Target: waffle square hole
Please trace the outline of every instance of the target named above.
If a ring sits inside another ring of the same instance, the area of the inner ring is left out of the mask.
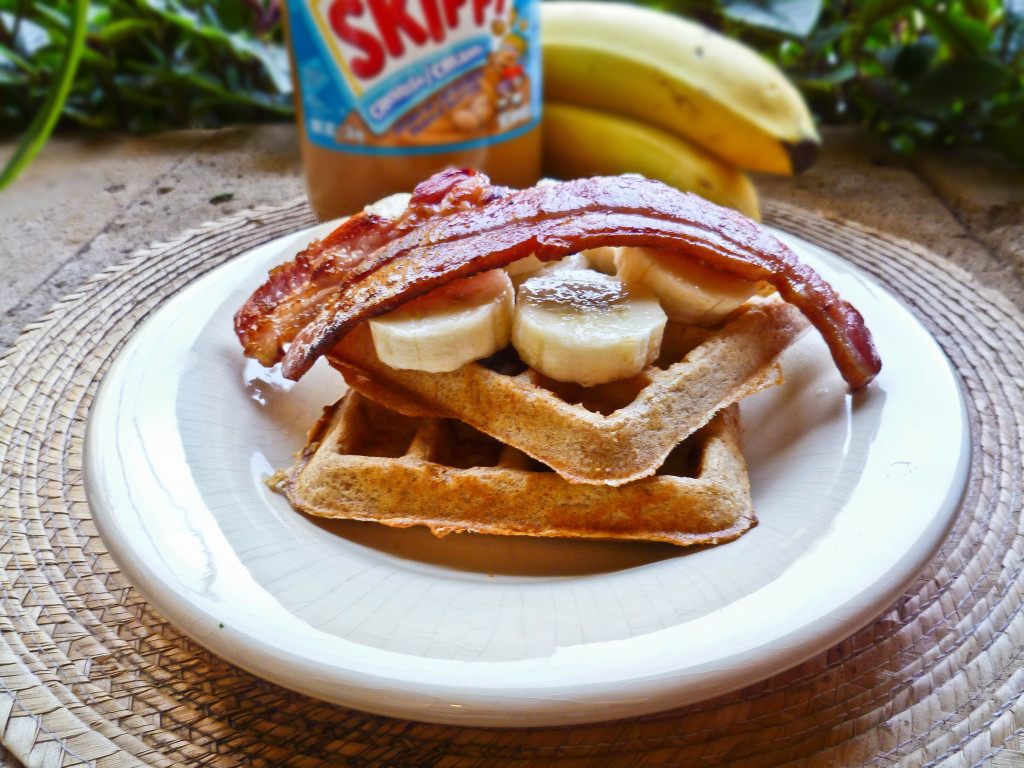
[[[633,403],[641,391],[651,383],[650,377],[644,373],[629,378],[589,387],[569,382],[559,382],[531,370],[531,380],[534,385],[543,387],[567,403],[580,406],[590,411],[607,416]]]
[[[439,439],[436,445],[432,447],[430,460],[443,465],[459,469],[467,469],[475,467],[492,467],[498,465],[504,446],[500,441],[482,433],[465,423],[454,419],[445,419],[440,424]]]
[[[540,461],[531,457],[526,457],[524,470],[529,472],[540,473],[554,473],[554,470],[547,465]]]
[[[680,361],[709,338],[710,330],[671,322],[666,325],[659,356],[652,366],[663,370]]]
[[[417,430],[419,419],[397,413],[367,398],[360,397],[354,409],[348,404],[342,407],[349,407],[350,427],[346,431],[346,438],[339,447],[342,453],[372,457],[387,458],[399,458],[407,453]]]
[[[703,432],[698,432],[679,444],[670,452],[662,466],[657,470],[655,474],[676,477],[695,478],[700,477],[701,461],[705,444]]]
[[[481,365],[489,370],[500,375],[512,376],[516,376],[527,370],[527,366],[521,359],[512,344],[507,346],[490,357],[476,361]]]

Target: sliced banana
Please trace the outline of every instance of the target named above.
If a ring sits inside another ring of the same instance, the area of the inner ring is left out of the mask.
[[[549,274],[557,271],[568,270],[584,270],[591,269],[591,265],[585,253],[580,252],[568,255],[559,260],[545,263],[541,269],[537,274]]]
[[[504,267],[505,272],[513,279],[513,282],[524,280],[544,266],[544,262],[540,261],[541,260],[532,254],[523,258],[519,259]]]
[[[542,273],[547,273],[555,270],[568,269],[587,269],[592,266],[584,252],[568,255],[559,260],[551,262],[543,262],[534,255],[522,258],[505,267],[506,272],[511,276],[514,285],[518,285],[526,279]]]
[[[617,270],[615,259],[620,248],[611,246],[602,246],[596,248],[588,249],[582,252],[592,268],[604,273],[612,275],[616,274]]]
[[[628,286],[618,279],[589,269],[559,269],[540,274],[525,281],[518,289],[511,341],[523,361],[532,368],[553,379],[591,386],[634,376],[657,357],[667,317],[652,293],[640,286]]]
[[[447,284],[411,301],[388,314],[370,320],[369,324],[376,352],[381,361],[394,368],[434,372],[452,371],[472,361],[489,356],[508,345],[510,339],[514,301],[514,291],[510,278],[502,269],[496,269]]]
[[[758,284],[741,279],[706,265],[695,259],[685,258],[673,253],[650,248],[623,247],[615,257],[618,276],[629,285],[642,285],[655,294],[671,320],[683,323],[708,327],[715,324],[754,295]]]

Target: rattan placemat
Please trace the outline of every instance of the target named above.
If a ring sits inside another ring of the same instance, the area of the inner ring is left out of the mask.
[[[314,221],[303,202],[231,217],[142,252],[93,279],[24,332],[0,362],[0,434],[3,604],[0,616],[0,725],[4,746],[30,766],[430,766],[436,768],[521,768],[552,765],[568,768],[707,765],[760,766],[942,765],[1015,764],[1024,723],[1024,630],[1021,519],[1024,326],[1020,312],[998,294],[982,288],[966,272],[918,246],[782,205],[769,206],[766,220],[858,263],[904,300],[934,334],[959,373],[969,405],[974,445],[969,491],[954,529],[938,555],[902,598],[856,635],[802,665],[742,691],[678,710],[623,722],[561,728],[518,730],[450,727],[396,720],[325,704],[260,680],[210,654],[165,622],[124,579],[96,533],[82,487],[82,440],[91,402],[104,370],[140,321],[189,281],[235,255]]]

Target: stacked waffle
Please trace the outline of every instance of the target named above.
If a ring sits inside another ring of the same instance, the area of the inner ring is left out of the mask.
[[[650,247],[618,229],[574,243],[562,233],[556,245],[532,232],[517,236],[495,224],[512,202],[517,225],[526,217],[516,191],[492,188],[474,174],[429,180],[393,210],[369,209],[277,271],[236,316],[236,329],[248,353],[268,364],[283,358],[285,375],[299,376],[321,354],[343,375],[351,390],[342,401],[326,409],[293,466],[278,473],[273,480],[297,509],[319,516],[373,521],[397,527],[424,525],[439,535],[455,531],[516,535],[653,540],[685,545],[718,543],[738,536],[755,523],[740,440],[737,402],[782,380],[777,358],[808,326],[813,314],[753,285],[770,274],[760,268],[742,273],[752,293],[696,327],[673,311],[657,328],[657,343],[626,368],[583,350],[566,364],[533,354],[517,323],[510,336],[495,335],[493,347],[432,371],[417,352],[406,366],[391,331],[378,333],[373,320],[401,314],[403,307],[452,295],[444,286],[477,273],[519,270],[529,256],[534,274],[551,273],[579,244],[606,249]],[[550,228],[558,204],[541,206],[540,226]],[[718,238],[723,230],[720,209],[710,207]],[[654,236],[659,253],[674,253],[661,235]],[[575,201],[572,217],[599,203]],[[466,245],[466,239],[489,236],[491,246]],[[529,278],[518,286],[518,302],[529,293]],[[670,197],[680,194],[660,185],[653,192]],[[785,279],[773,284],[795,296]],[[428,241],[427,252],[407,243]]]

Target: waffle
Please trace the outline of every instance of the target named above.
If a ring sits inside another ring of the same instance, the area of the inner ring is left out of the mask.
[[[331,365],[341,372],[351,387],[405,415],[456,418],[546,464],[567,480],[578,483],[621,485],[653,474],[677,444],[708,422],[714,413],[748,395],[782,381],[776,359],[809,325],[795,307],[775,298],[755,302],[717,330],[707,331],[671,323],[667,326],[659,359],[634,378],[592,388],[552,381],[501,354],[445,374],[393,369],[377,359],[369,329],[364,323],[351,332],[326,356]]]
[[[738,407],[733,405],[717,414],[710,423],[673,450],[657,475],[617,487],[569,483],[540,463],[457,420],[401,415],[351,390],[340,402],[326,409],[293,467],[277,474],[270,483],[284,492],[294,507],[314,516],[379,522],[394,527],[425,525],[438,535],[464,531],[493,534],[661,541],[681,545],[715,544],[735,538],[755,524],[745,463],[739,446]]]

